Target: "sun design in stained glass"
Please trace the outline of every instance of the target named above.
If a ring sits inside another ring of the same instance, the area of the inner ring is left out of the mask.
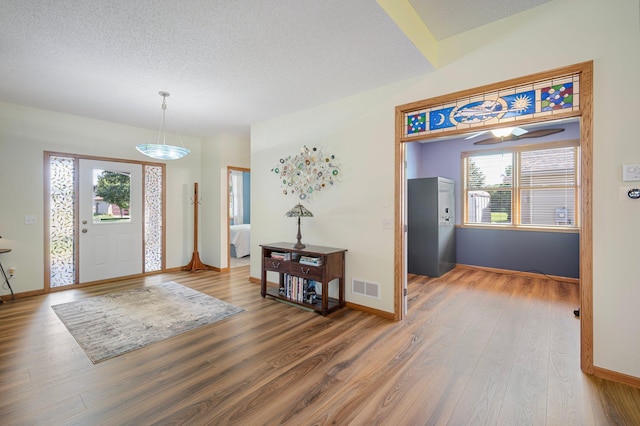
[[[512,110],[524,110],[528,109],[531,105],[531,100],[529,96],[523,94],[516,96],[516,97],[512,102],[509,109]]]

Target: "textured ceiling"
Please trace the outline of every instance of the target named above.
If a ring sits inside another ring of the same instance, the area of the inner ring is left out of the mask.
[[[434,69],[375,0],[182,0],[0,0],[0,101],[13,103],[148,128],[158,128],[161,115],[159,90],[171,92],[167,102],[167,129],[204,138],[222,132],[247,132],[250,124],[347,96],[397,81],[430,72]],[[548,1],[544,0],[409,0],[412,6],[439,40]]]
[[[409,0],[409,2],[437,40],[442,40],[481,26],[535,7],[552,0]]]

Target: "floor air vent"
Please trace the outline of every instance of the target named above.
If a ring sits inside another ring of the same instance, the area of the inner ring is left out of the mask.
[[[380,298],[379,293],[379,284],[377,283],[368,282],[363,280],[357,279],[352,279],[352,292],[355,294],[359,294],[379,299]]]

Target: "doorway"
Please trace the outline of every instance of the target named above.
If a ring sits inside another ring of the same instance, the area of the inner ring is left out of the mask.
[[[592,214],[591,196],[592,192],[592,166],[593,144],[592,135],[593,61],[579,64],[434,98],[403,105],[396,107],[395,176],[395,198],[396,202],[395,221],[395,318],[401,320],[405,317],[407,273],[406,198],[407,194],[405,162],[406,154],[406,143],[425,139],[432,140],[446,136],[460,135],[473,131],[484,131],[506,126],[506,123],[531,124],[566,118],[580,118],[580,124],[580,218],[579,265],[580,270],[581,368],[585,373],[593,374],[593,325]],[[523,95],[530,93],[538,96],[539,102],[528,104]],[[561,92],[571,87],[571,94]],[[563,97],[557,99],[557,90]],[[495,100],[498,93],[502,94]]]
[[[440,276],[457,264],[511,271],[519,271],[523,274],[536,273],[578,284],[579,277],[579,163],[579,118],[573,118],[499,129],[514,132],[503,138],[494,136],[492,131],[474,132],[428,142],[418,141],[407,144],[406,170],[408,191],[408,259],[407,272],[420,275]],[[455,195],[444,201],[428,190],[442,187],[444,180],[449,181]],[[527,256],[521,255],[525,247]]]
[[[165,270],[165,164],[151,163],[44,151],[44,219],[45,227],[44,250],[44,292],[126,276]]]
[[[227,166],[227,233],[228,238],[227,245],[227,265],[231,268],[246,266],[250,264],[251,234],[250,213],[251,209],[250,198],[250,169],[246,168]]]

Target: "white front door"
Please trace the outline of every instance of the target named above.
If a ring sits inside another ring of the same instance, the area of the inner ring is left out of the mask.
[[[79,210],[79,282],[83,283],[143,273],[143,246],[142,231],[143,227],[142,196],[142,165],[136,164],[80,159],[79,172]],[[101,187],[107,188],[105,197],[95,196],[99,181]],[[124,189],[129,183],[129,190]],[[119,208],[118,203],[124,206]]]

